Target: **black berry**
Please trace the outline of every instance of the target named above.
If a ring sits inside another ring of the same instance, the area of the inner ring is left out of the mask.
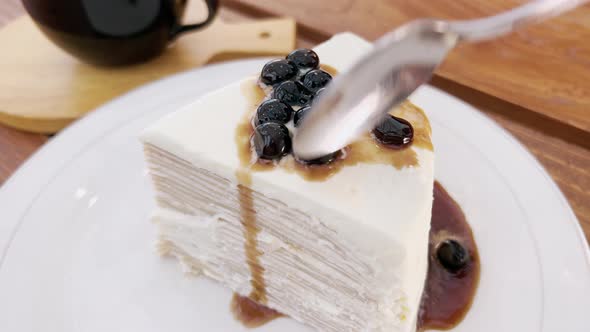
[[[439,244],[436,250],[436,256],[441,265],[448,271],[452,273],[457,273],[466,266],[470,262],[470,257],[468,251],[458,242],[454,240],[449,239],[444,241]]]
[[[307,113],[311,108],[310,106],[306,106],[302,108],[301,108],[295,112],[294,117],[294,126],[297,127],[298,127],[303,119]]]
[[[267,122],[256,127],[253,135],[251,139],[251,143],[254,147],[255,151],[259,158],[267,160],[278,160],[291,151],[291,140],[288,129],[282,124],[271,122]]]
[[[308,91],[315,92],[324,87],[332,80],[332,76],[328,73],[320,69],[318,69],[309,71],[304,77],[303,80],[303,85]]]
[[[290,53],[286,58],[288,60],[295,64],[300,70],[309,70],[318,68],[319,64],[319,58],[317,54],[313,50],[302,48],[303,49],[298,49]]]
[[[287,60],[283,59],[279,59],[277,60],[273,60],[265,64],[261,72],[260,80],[264,83],[270,85],[274,85],[283,82],[292,78],[296,75],[298,71],[297,66],[293,63]]]
[[[378,126],[373,129],[373,134],[378,141],[383,144],[395,147],[402,147],[412,142],[414,132],[410,123],[403,119],[390,115],[388,115]]]
[[[276,99],[270,99],[260,104],[257,110],[254,122],[254,126],[257,126],[267,122],[274,122],[284,124],[290,121],[291,117],[293,113],[293,109],[287,104],[283,103]]]
[[[310,95],[308,91],[298,82],[291,81],[287,81],[282,83],[275,88],[273,92],[273,98],[277,99],[282,102],[289,105],[294,106],[304,105],[308,103],[310,99]]]

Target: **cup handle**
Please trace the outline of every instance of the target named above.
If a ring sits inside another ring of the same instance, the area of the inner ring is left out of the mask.
[[[198,23],[183,25],[179,25],[174,28],[171,33],[170,39],[174,39],[179,35],[183,33],[193,31],[201,28],[206,26],[211,23],[216,15],[219,5],[218,0],[205,0],[208,10],[207,18],[203,21]]]

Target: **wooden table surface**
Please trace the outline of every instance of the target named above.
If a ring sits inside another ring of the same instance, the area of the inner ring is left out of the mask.
[[[435,78],[434,85],[468,102],[496,121],[511,133],[530,150],[547,170],[564,193],[581,223],[587,238],[590,239],[590,132],[585,131],[551,119],[515,105],[442,78]],[[25,133],[0,125],[0,184],[4,182],[18,167],[24,161],[50,138],[43,135]],[[231,6],[222,8],[221,15],[227,20],[246,20],[266,15],[256,9],[230,2]],[[0,27],[25,12],[19,0],[1,0],[0,5]],[[299,45],[304,47],[311,46],[325,39],[326,35],[302,26],[299,32]],[[590,109],[587,116],[590,117]]]
[[[486,42],[476,43],[462,43],[452,50],[436,72],[437,76],[446,78],[516,104],[555,120],[590,132],[590,118],[587,113],[590,108],[590,43],[584,42],[590,39],[590,3],[545,22],[523,28],[512,34]],[[331,0],[327,1],[307,0],[222,0],[225,4],[229,3],[280,16],[288,15],[294,18],[301,26],[326,36],[342,31],[351,30],[369,40],[374,40],[395,27],[416,19],[433,17],[450,20],[472,19],[496,14],[532,0],[412,0]]]

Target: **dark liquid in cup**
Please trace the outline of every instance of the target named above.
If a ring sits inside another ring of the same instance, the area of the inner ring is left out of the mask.
[[[187,0],[43,0],[23,0],[26,9],[44,33],[55,43],[63,49],[86,62],[102,65],[119,65],[143,61],[157,55],[163,51],[177,28]]]

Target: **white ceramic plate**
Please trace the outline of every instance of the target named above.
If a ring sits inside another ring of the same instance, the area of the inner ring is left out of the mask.
[[[259,70],[265,60],[248,60],[215,65],[174,76],[145,86],[107,104],[62,132],[31,158],[0,190],[0,331],[22,332],[27,331],[242,331],[246,329],[233,320],[229,311],[230,292],[207,280],[186,278],[175,261],[158,258],[154,251],[154,227],[146,221],[154,204],[137,135],[148,124],[205,93]],[[471,107],[431,87],[423,87],[411,99],[426,110],[432,122],[437,156],[436,177],[462,206],[474,231],[482,261],[481,283],[472,309],[455,331],[588,331],[590,324],[587,317],[590,306],[590,269],[588,247],[575,217],[563,196],[542,167],[515,139]],[[305,327],[285,317],[262,327],[258,331],[310,331]]]

